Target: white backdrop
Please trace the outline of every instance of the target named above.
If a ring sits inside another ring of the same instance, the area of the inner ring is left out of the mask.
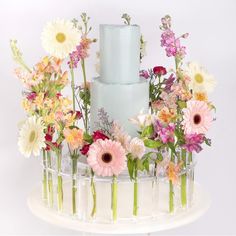
[[[210,133],[214,147],[205,149],[199,156],[199,161],[196,173],[196,178],[210,193],[212,197],[212,205],[209,211],[200,219],[190,225],[162,233],[173,235],[216,234],[236,234],[236,171],[235,140],[236,130],[235,126],[236,116],[235,106],[236,94],[235,90],[236,86],[235,70],[236,62],[236,26],[236,1],[232,0],[140,0],[48,0],[14,0],[0,0],[0,119],[0,234],[75,234],[75,232],[54,227],[33,217],[26,206],[26,198],[29,191],[40,179],[40,171],[37,159],[26,160],[17,152],[17,123],[25,117],[20,105],[22,88],[20,82],[14,77],[12,72],[15,65],[11,58],[9,43],[9,38],[17,38],[26,60],[31,66],[44,55],[40,40],[41,31],[46,22],[57,17],[70,19],[79,16],[81,12],[86,12],[92,17],[93,33],[94,38],[98,36],[98,27],[100,23],[122,23],[120,18],[123,12],[130,13],[133,23],[139,24],[147,42],[147,56],[143,61],[142,68],[151,67],[155,65],[162,65],[173,66],[172,61],[164,56],[164,51],[160,47],[160,32],[158,28],[161,17],[168,13],[172,16],[175,30],[179,34],[189,32],[190,36],[186,41],[188,55],[186,60],[196,60],[205,65],[218,81],[217,89],[211,98],[217,106],[217,119]],[[95,61],[95,53],[98,49],[97,46],[93,46],[88,65],[88,74],[90,78],[96,75],[94,67]],[[77,79],[81,80],[79,73]]]

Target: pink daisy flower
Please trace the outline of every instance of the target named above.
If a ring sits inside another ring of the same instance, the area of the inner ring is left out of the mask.
[[[96,174],[100,176],[109,176],[118,175],[124,170],[125,166],[126,153],[125,150],[119,142],[106,139],[104,140],[100,139],[91,145],[89,150],[88,155],[87,161],[88,163]]]
[[[209,129],[213,120],[212,117],[211,112],[206,102],[202,101],[188,101],[187,104],[187,108],[183,109],[184,114],[183,117],[183,121],[182,123],[184,127],[184,130],[185,134],[189,134],[193,133],[200,134],[205,134]]]

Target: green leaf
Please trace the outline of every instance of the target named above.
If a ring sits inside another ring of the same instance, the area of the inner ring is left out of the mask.
[[[168,146],[174,154],[176,154],[175,147],[175,145],[174,144],[169,142],[167,145],[168,145]]]
[[[205,138],[205,140],[204,140],[206,145],[211,146],[211,139]]]
[[[178,104],[181,109],[188,107],[187,106],[187,105],[185,101],[180,101],[179,99]]]
[[[146,137],[150,137],[153,133],[154,132],[154,128],[153,125],[148,125],[150,126],[145,127],[142,132],[141,136],[142,138]]]
[[[144,169],[148,172],[149,172],[149,158],[145,158],[147,159],[144,159],[143,164]]]
[[[87,133],[84,133],[83,138],[87,143],[92,144],[93,143],[93,139],[92,136]]]
[[[138,159],[136,160],[137,164],[137,169],[141,171],[145,170],[144,169],[144,168],[142,160]]]
[[[159,141],[157,141],[149,139],[145,139],[144,142],[145,146],[149,148],[154,148],[152,149],[158,148],[162,146],[162,143]]]
[[[128,154],[127,157],[128,158],[127,165],[129,174],[131,181],[133,179],[134,171],[134,162],[131,156],[131,154]]]
[[[163,160],[163,156],[161,152],[157,152],[159,153],[156,153],[157,158],[156,161],[157,162],[161,162]]]

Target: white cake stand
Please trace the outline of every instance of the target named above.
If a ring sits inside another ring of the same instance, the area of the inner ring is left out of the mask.
[[[193,206],[187,210],[171,216],[165,214],[157,219],[151,219],[140,221],[131,221],[123,223],[118,222],[113,224],[108,224],[93,222],[84,222],[60,215],[57,212],[45,207],[41,199],[41,187],[39,186],[33,189],[33,190],[28,197],[28,205],[31,211],[34,215],[47,222],[61,227],[78,231],[86,233],[97,234],[142,234],[149,233],[171,229],[185,225],[190,223],[196,220],[205,213],[208,209],[210,205],[210,198],[208,194],[200,185],[195,183],[194,189],[195,193],[194,199],[195,198]]]

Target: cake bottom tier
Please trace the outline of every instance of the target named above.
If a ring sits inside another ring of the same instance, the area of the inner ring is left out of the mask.
[[[138,115],[141,111],[148,112],[149,104],[149,85],[148,81],[140,78],[140,82],[131,84],[107,84],[100,81],[100,77],[93,80],[91,87],[91,129],[92,131],[97,129],[96,124],[98,120],[98,113],[99,109],[104,108],[104,109],[112,120],[115,120],[123,127],[126,132],[132,136],[137,136],[137,127],[128,120]]]

